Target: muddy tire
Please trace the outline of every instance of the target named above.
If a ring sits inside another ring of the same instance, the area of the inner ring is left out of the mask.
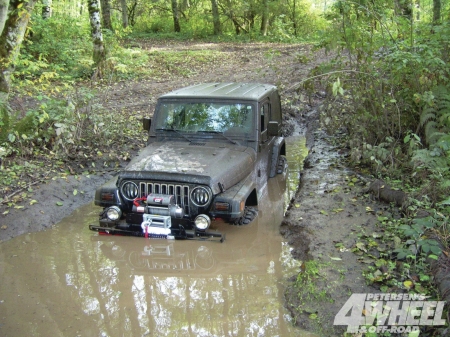
[[[257,209],[254,207],[246,206],[244,210],[244,214],[239,218],[233,221],[232,224],[240,226],[241,225],[247,225],[251,223],[256,217],[258,213]]]
[[[278,158],[277,166],[276,168],[276,172],[277,174],[281,174],[285,172],[287,168],[287,160],[285,156],[284,155],[280,155]]]

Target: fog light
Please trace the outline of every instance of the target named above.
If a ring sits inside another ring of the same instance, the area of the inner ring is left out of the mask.
[[[106,211],[106,216],[109,220],[114,221],[115,221],[121,218],[122,214],[122,213],[121,209],[117,206],[110,206]]]
[[[206,215],[204,214],[200,214],[195,218],[194,222],[197,229],[198,230],[203,231],[209,228],[211,222],[210,218]]]

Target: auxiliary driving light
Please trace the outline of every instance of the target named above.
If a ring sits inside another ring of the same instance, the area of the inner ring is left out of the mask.
[[[211,222],[210,218],[206,215],[204,214],[200,214],[195,218],[194,222],[197,229],[198,230],[203,231],[209,228]]]
[[[110,206],[106,211],[106,216],[109,220],[114,221],[115,221],[121,218],[122,214],[122,213],[121,209],[117,206]]]

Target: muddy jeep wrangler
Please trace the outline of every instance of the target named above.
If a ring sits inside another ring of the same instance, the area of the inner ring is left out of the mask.
[[[257,215],[258,199],[266,186],[268,179],[286,170],[285,142],[281,134],[282,115],[279,94],[275,86],[255,83],[206,83],[173,91],[160,97],[152,119],[144,118],[144,127],[148,132],[148,144],[119,175],[96,190],[95,204],[103,207],[98,225],[91,225],[90,229],[106,234],[113,234],[175,239],[216,238],[224,239],[221,233],[209,229],[212,219],[221,218],[233,224],[241,225],[250,223]]]

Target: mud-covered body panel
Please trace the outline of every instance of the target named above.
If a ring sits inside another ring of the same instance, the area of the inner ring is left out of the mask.
[[[137,179],[141,178],[163,180],[167,180],[177,182],[190,182],[209,185],[214,194],[221,193],[221,189],[228,189],[240,181],[249,174],[254,166],[256,159],[256,154],[254,150],[248,147],[232,146],[214,142],[199,146],[194,145],[190,145],[186,142],[156,142],[149,145],[135,158],[127,165],[126,170],[119,175],[122,177],[131,176]],[[218,187],[220,182],[223,187]]]
[[[280,136],[281,124],[281,110],[280,100],[276,87],[267,84],[249,83],[207,83],[177,90],[159,97],[153,119],[144,124],[149,133],[147,145],[117,176],[96,191],[95,204],[104,207],[100,217],[100,226],[91,226],[92,230],[104,231],[109,228],[107,233],[129,231],[136,236],[143,236],[150,230],[151,235],[183,238],[208,237],[207,229],[214,218],[223,218],[231,222],[248,220],[250,207],[255,215],[259,197],[267,185],[267,180],[276,174],[278,159],[285,154],[284,138]],[[171,204],[159,205],[159,201],[171,199]]]

